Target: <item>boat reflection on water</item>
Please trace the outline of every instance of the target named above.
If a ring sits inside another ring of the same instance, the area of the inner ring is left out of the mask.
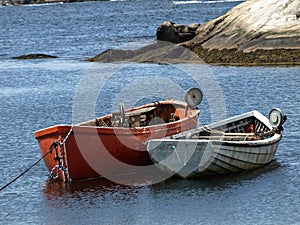
[[[54,180],[49,178],[45,183],[42,190],[44,194],[44,197],[47,203],[51,207],[58,207],[66,205],[70,205],[76,206],[76,202],[83,200],[90,205],[98,204],[102,202],[109,201],[112,203],[117,203],[125,200],[134,199],[134,196],[137,195],[139,189],[144,188],[141,186],[129,186],[115,183],[104,178],[99,178],[87,180],[74,181],[67,183],[61,180]]]
[[[179,177],[174,176],[163,182],[152,185],[152,190],[162,192],[160,191],[173,189],[180,190],[184,193],[186,189],[204,190],[208,191],[219,190],[224,190],[234,186],[239,186],[248,181],[252,181],[259,178],[261,176],[279,170],[282,166],[277,160],[273,160],[268,164],[263,167],[258,168],[253,170],[244,171],[236,173],[230,173],[225,175],[205,176],[194,178],[187,179],[183,179]]]
[[[139,186],[119,184],[108,180],[104,178],[98,178],[86,180],[74,181],[68,183],[61,180],[54,180],[49,178],[45,183],[43,187],[43,192],[46,200],[50,206],[55,207],[62,205],[68,205],[77,200],[83,199],[88,200],[91,205],[100,201],[107,201],[113,203],[126,201],[133,201],[138,198],[139,195],[146,191],[163,192],[166,190],[172,190],[184,193],[186,189],[203,190],[221,190],[229,188],[233,186],[240,185],[244,182],[254,180],[261,176],[281,168],[281,165],[278,161],[274,160],[266,166],[253,170],[217,176],[208,176],[195,179],[183,179],[176,177],[172,177],[162,182],[150,185]]]
[[[176,177],[172,177],[162,182],[153,185],[135,186],[117,184],[103,178],[89,180],[73,181],[69,183],[60,182],[49,179],[45,184],[43,188],[43,200],[42,209],[45,224],[69,224],[69,221],[76,221],[75,224],[153,224],[153,220],[157,224],[172,224],[167,222],[173,217],[177,221],[182,220],[182,213],[190,212],[191,217],[197,215],[214,216],[216,212],[224,210],[224,207],[230,208],[237,207],[243,210],[254,207],[252,203],[260,198],[261,194],[268,194],[274,190],[270,190],[268,180],[272,182],[278,178],[282,172],[280,164],[274,160],[271,164],[256,170],[219,176],[203,177],[200,179],[183,179]],[[196,224],[199,220],[199,217],[195,217]],[[171,211],[178,212],[173,215]]]

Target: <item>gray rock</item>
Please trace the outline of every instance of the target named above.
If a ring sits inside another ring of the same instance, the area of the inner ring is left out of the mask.
[[[299,16],[300,0],[251,0],[240,4],[225,14],[209,22],[198,28],[196,34],[198,35],[191,41],[201,43],[202,47],[206,49],[236,49],[240,51],[248,52],[260,49],[266,49],[264,50],[281,48],[292,49],[300,49],[300,23]]]
[[[157,41],[155,44],[148,45],[142,48],[135,50],[128,50],[110,49],[98,55],[86,60],[93,62],[115,62],[119,61],[134,62],[138,62],[143,63],[141,62],[162,63],[180,63],[184,62],[195,63],[203,63],[200,57],[192,51],[182,46],[168,42]]]

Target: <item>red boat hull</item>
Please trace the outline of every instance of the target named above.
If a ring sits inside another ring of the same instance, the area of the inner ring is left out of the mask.
[[[57,141],[63,144],[58,152],[62,159],[62,166],[66,168],[68,177],[66,178],[64,173],[60,173],[63,179],[70,179],[75,180],[101,176],[108,178],[111,176],[117,176],[125,173],[129,173],[131,169],[148,166],[153,164],[146,150],[145,142],[148,140],[161,138],[195,128],[197,126],[199,110],[194,109],[190,111],[184,118],[177,121],[150,126],[133,128],[117,127],[77,126],[63,125],[59,125],[43,129],[35,132],[35,137],[38,141],[40,149],[42,155],[45,155],[49,150],[53,142]],[[52,154],[48,154],[44,159],[47,168],[51,171],[58,163],[53,149]],[[63,141],[72,128],[72,131],[64,143]]]

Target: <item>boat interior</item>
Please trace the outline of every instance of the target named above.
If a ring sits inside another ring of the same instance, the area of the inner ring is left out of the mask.
[[[264,139],[273,135],[274,135],[274,131],[269,128],[268,126],[263,123],[257,118],[254,116],[248,116],[250,117],[243,118],[229,122],[222,122],[213,126],[203,126],[196,132],[191,132],[181,138],[188,139],[206,139],[234,141],[238,141],[255,140]]]
[[[231,122],[226,123],[219,126],[212,127],[213,129],[214,130],[221,131],[225,133],[258,133],[268,131],[271,129],[254,116],[249,116],[251,117],[242,118],[242,119]]]
[[[157,102],[152,105],[148,105],[144,107],[140,108],[132,109],[124,111],[124,104],[120,104],[120,112],[114,112],[109,115],[97,118],[78,124],[80,126],[86,126],[109,127],[143,127],[151,125],[156,125],[166,123],[174,122],[186,117],[187,112],[186,108],[181,105],[167,104],[161,104]]]

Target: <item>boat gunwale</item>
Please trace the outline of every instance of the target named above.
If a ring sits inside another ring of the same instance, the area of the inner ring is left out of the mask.
[[[37,140],[38,139],[43,136],[51,135],[56,133],[61,134],[67,134],[70,130],[72,126],[73,125],[65,124],[57,124],[59,125],[54,125],[49,127],[38,130],[34,132],[34,136]]]
[[[238,146],[257,147],[270,145],[278,143],[281,139],[283,135],[275,133],[272,137],[259,140],[236,141],[228,141],[208,139],[182,139],[173,139],[166,137],[168,138],[162,139],[153,139],[146,141],[149,142],[164,142],[169,143],[167,142],[173,143],[186,142],[186,143],[190,142],[194,144],[195,143],[200,143],[198,144],[205,143],[210,143],[214,145],[224,145],[233,146],[231,145]],[[223,137],[225,136],[220,136],[220,140]]]
[[[269,145],[274,144],[280,141],[282,137],[282,134],[274,133],[271,137],[257,140],[221,140],[227,136],[225,132],[224,135],[220,135],[220,139],[214,139],[207,136],[207,139],[192,138],[188,138],[187,135],[192,136],[204,131],[204,127],[199,127],[194,129],[182,132],[178,134],[172,135],[163,139],[152,139],[146,142],[189,142],[196,143],[194,142],[203,143],[211,142],[212,144],[242,146],[256,147]],[[268,128],[269,128],[271,132],[273,128],[270,124],[268,119],[257,110],[254,110],[238,115],[222,120],[203,126],[205,127],[212,128],[230,123],[250,117],[254,117],[261,122]],[[236,136],[239,136],[241,134],[245,135],[245,133],[236,133]],[[234,136],[233,133],[231,133],[231,136]]]
[[[95,131],[96,129],[98,134],[105,134],[109,135],[113,134],[122,133],[122,135],[132,135],[133,133],[136,135],[142,135],[153,132],[154,131],[160,132],[172,128],[176,129],[176,127],[180,127],[182,123],[186,123],[189,120],[196,118],[198,113],[196,113],[192,115],[192,116],[184,118],[180,120],[172,122],[154,125],[142,127],[115,127],[93,126],[81,126],[73,125],[75,126],[67,125],[57,125],[42,129],[34,132],[34,136],[37,140],[45,136],[51,135],[56,133],[63,134],[67,134],[70,130],[71,128],[77,132],[80,132],[86,134],[94,133],[95,135]]]
[[[95,118],[91,120],[84,121],[84,122],[73,125],[65,124],[61,124],[55,125],[38,130],[34,132],[34,138],[39,139],[46,136],[50,136],[54,134],[58,134],[63,135],[68,133],[72,127],[73,131],[79,129],[85,133],[95,133],[94,129],[96,129],[98,134],[102,133],[103,134],[108,134],[106,135],[115,134],[120,132],[124,135],[128,134],[132,135],[133,133],[136,135],[144,135],[151,132],[156,130],[160,127],[158,131],[167,130],[170,128],[176,128],[178,124],[184,123],[188,120],[194,119],[198,119],[199,112],[201,111],[197,108],[190,108],[190,114],[183,118],[176,121],[166,123],[156,124],[148,126],[132,127],[110,127],[91,125],[79,125],[87,122],[95,120]],[[126,112],[130,112],[141,109],[155,106],[156,105],[165,105],[169,104],[174,105],[178,105],[182,106],[182,108],[188,105],[184,102],[177,100],[169,99],[171,100],[166,100],[150,103],[140,106],[126,110]],[[97,119],[102,119],[111,117],[113,113],[106,115],[98,117]],[[93,131],[87,132],[92,129]]]
[[[98,126],[78,125],[74,125],[74,127],[91,128],[95,128],[99,129],[100,128],[107,129],[112,130],[110,129],[117,130],[144,130],[154,128],[161,126],[167,126],[173,124],[179,123],[184,121],[187,120],[191,119],[198,115],[198,114],[200,111],[201,110],[192,109],[192,111],[196,111],[196,113],[194,114],[192,114],[184,118],[180,119],[176,121],[164,123],[151,125],[147,126],[131,127],[112,127]],[[104,117],[99,117],[99,119],[102,119]]]
[[[257,110],[253,110],[245,113],[228,118],[215,122],[212,123],[207,125],[203,125],[202,127],[198,127],[194,129],[175,134],[167,138],[175,139],[179,139],[186,136],[188,133],[191,137],[192,136],[201,132],[201,131],[205,131],[203,127],[212,128],[226,125],[226,124],[230,123],[247,118],[252,117],[254,117],[265,125],[270,131],[273,129],[269,122],[267,118],[258,111]]]
[[[179,100],[171,99],[167,99],[169,100],[163,100],[145,104],[146,105],[143,105],[131,108],[125,110],[125,113],[129,113],[143,109],[148,108],[156,107],[160,105],[175,105],[180,106],[183,108],[187,107],[187,103]],[[92,122],[96,119],[104,119],[111,118],[113,114],[114,113],[109,113],[111,114],[108,114],[98,117],[85,121],[82,122],[74,125],[79,126],[85,127],[83,126],[92,127],[91,125],[83,125],[88,122]],[[198,112],[197,112],[198,114],[200,110],[196,108],[188,108],[192,111],[193,110],[198,110]],[[96,126],[94,127],[98,127],[100,126]],[[191,118],[193,116],[192,114]],[[149,127],[148,125],[147,127]]]

